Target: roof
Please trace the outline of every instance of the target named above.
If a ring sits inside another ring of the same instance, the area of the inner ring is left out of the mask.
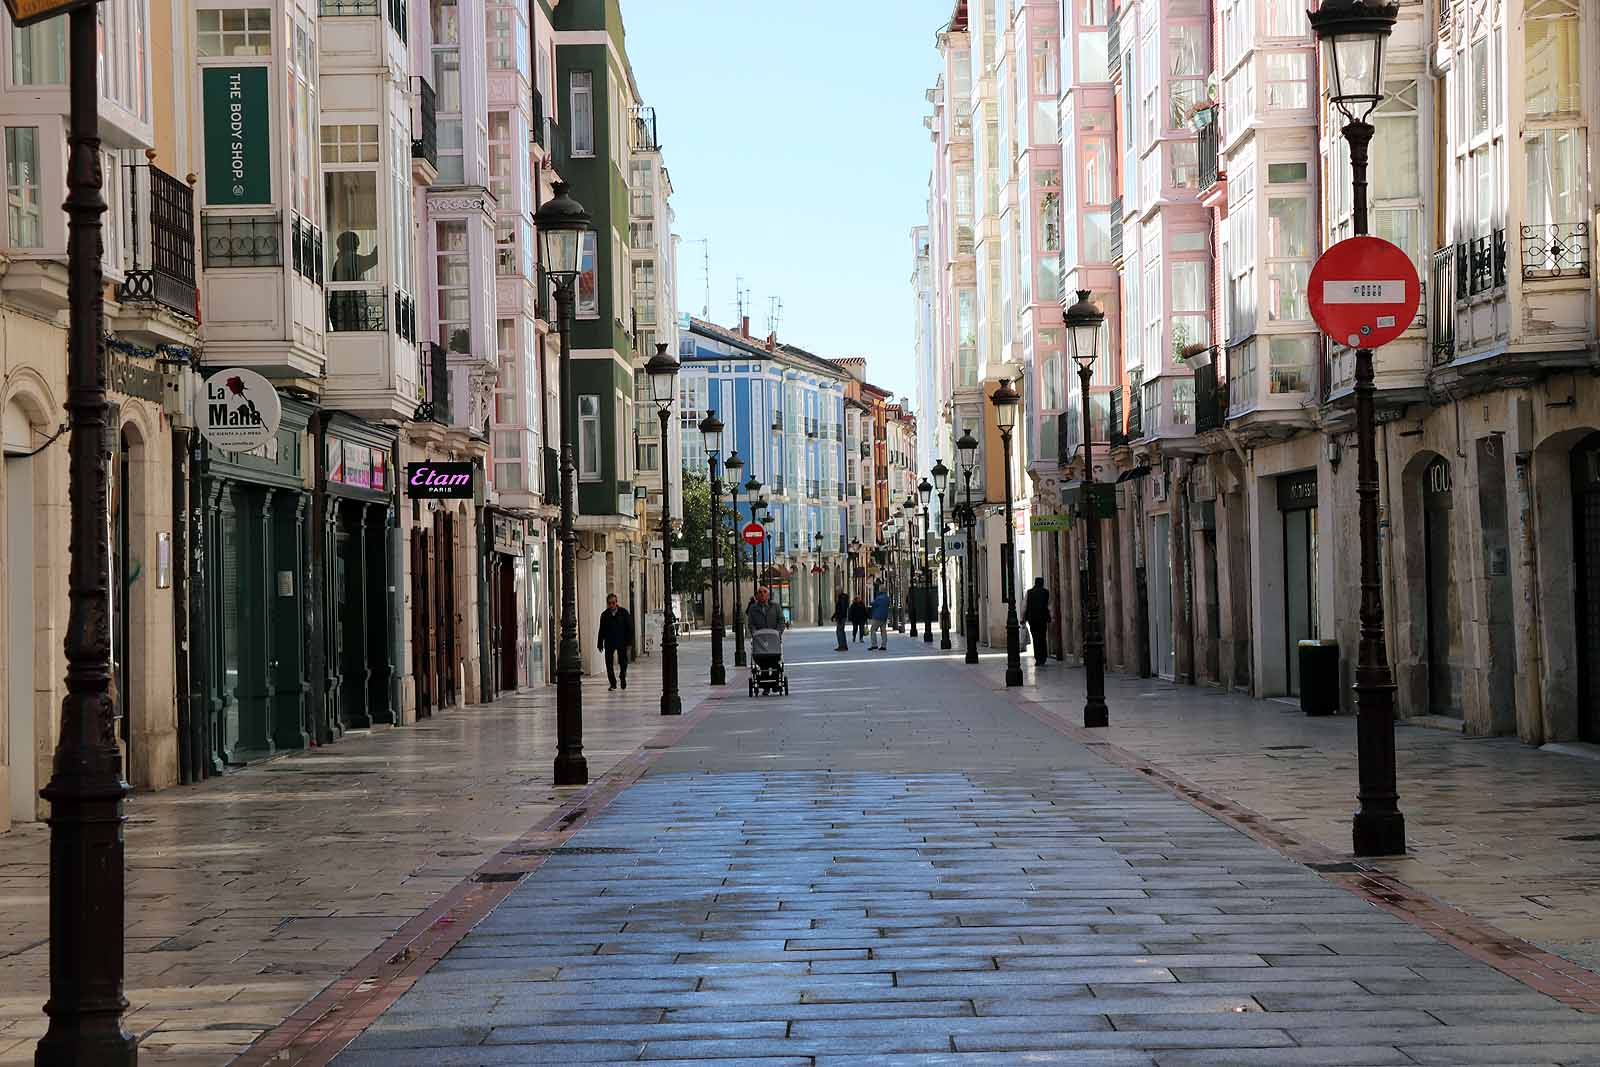
[[[849,372],[835,362],[790,344],[778,343],[769,348],[766,342],[745,336],[741,333],[690,315],[689,320],[691,332],[698,333],[731,345],[759,358],[771,358],[782,356],[791,362],[815,371],[835,380],[842,381],[851,376]]]

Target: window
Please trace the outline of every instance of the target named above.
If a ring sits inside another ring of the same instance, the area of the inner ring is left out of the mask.
[[[1271,37],[1303,37],[1309,33],[1309,26],[1305,17],[1305,6],[1302,0],[1267,0],[1265,35]]]
[[[958,338],[957,387],[966,388],[977,387],[976,290],[963,289],[958,292],[958,313],[957,334]]]
[[[518,276],[519,270],[517,247],[517,220],[513,217],[503,217],[496,222],[496,274],[500,276]]]
[[[268,8],[228,9],[202,9],[197,11],[197,52],[200,57],[233,57],[271,55],[272,10]]]
[[[1470,64],[1471,93],[1470,134],[1475,137],[1488,132],[1490,121],[1490,84],[1488,39],[1477,40],[1471,47]]]
[[[1080,30],[1078,36],[1077,62],[1078,68],[1075,74],[1076,80],[1081,84],[1109,81],[1109,66],[1107,52],[1107,34],[1102,31]]]
[[[1210,294],[1208,260],[1174,260],[1170,267],[1171,307],[1171,344],[1174,364],[1182,364],[1187,358],[1184,353],[1189,346],[1209,344],[1210,322],[1209,318]]]
[[[513,137],[511,114],[506,111],[491,111],[488,116],[488,157],[490,190],[502,206],[512,206],[513,202],[511,195],[514,157],[513,146],[517,144]]]
[[[1309,74],[1310,70],[1309,53],[1301,52],[1278,52],[1267,54],[1265,62],[1265,89],[1266,105],[1269,110],[1305,109],[1309,104]]]
[[[433,82],[436,93],[436,146],[438,177],[439,183],[445,185],[465,183],[464,133],[461,115],[462,100],[461,89],[460,50],[455,46],[433,49],[434,77]],[[456,8],[454,4],[448,4],[449,11],[454,12]]]
[[[1204,83],[1207,72],[1207,51],[1204,33],[1199,25],[1184,23],[1168,26],[1168,114],[1167,123],[1170,128],[1184,127],[1195,108],[1204,97]]]
[[[576,285],[575,315],[579,318],[590,319],[599,318],[599,303],[597,257],[597,234],[591,230],[582,234],[579,252],[579,273]]]
[[[1290,163],[1270,163],[1266,163],[1268,184],[1303,183],[1308,180],[1308,164],[1304,162]]]
[[[630,246],[635,250],[653,252],[655,248],[655,225],[653,221],[635,221],[630,224]]]
[[[1419,264],[1422,256],[1422,208],[1419,172],[1419,84],[1414,80],[1387,83],[1385,97],[1376,109],[1372,121],[1375,128],[1373,158],[1380,162],[1372,171],[1374,233],[1405,250]]]
[[[1309,318],[1307,295],[1312,258],[1311,201],[1307,196],[1268,196],[1267,249],[1268,319],[1274,321],[1295,321]]]
[[[507,70],[514,69],[516,62],[513,35],[514,14],[509,8],[496,7],[489,10],[488,17],[489,64],[492,69]]]
[[[40,196],[40,164],[38,127],[6,127],[4,138],[8,232],[10,245],[15,248],[42,247],[42,216]]]
[[[321,156],[323,164],[378,162],[378,127],[374,125],[325,125],[321,130]]]
[[[61,85],[66,83],[67,68],[66,51],[66,29],[67,19],[58,17],[24,28],[12,27],[12,80],[19,86]]]
[[[1527,114],[1531,117],[1576,112],[1580,108],[1582,80],[1579,64],[1579,28],[1577,3],[1573,0],[1534,0],[1528,4],[1525,16],[1525,65]]]
[[[634,217],[649,218],[654,216],[654,188],[652,163],[648,160],[636,160],[631,162],[629,183],[630,195],[630,212]]]
[[[1580,222],[1584,220],[1583,193],[1586,184],[1583,129],[1545,129],[1528,134],[1525,139],[1527,167],[1527,224],[1538,226]]]
[[[1082,198],[1084,203],[1095,205],[1109,205],[1113,195],[1111,146],[1108,140],[1102,137],[1082,139],[1083,163],[1083,181]]]
[[[1315,337],[1299,336],[1282,337],[1274,335],[1269,342],[1269,364],[1270,381],[1269,392],[1273,394],[1301,393],[1311,391],[1311,378],[1317,343]]]
[[[574,157],[590,158],[594,156],[594,122],[592,73],[588,71],[574,71],[569,75],[571,136],[571,152]]]
[[[325,217],[329,234],[334,237],[327,247],[329,257],[328,277],[331,282],[368,282],[377,280],[379,274],[375,269],[379,261],[379,231],[376,170],[330,171],[324,174],[325,202]]]
[[[641,324],[653,325],[656,321],[656,311],[655,306],[656,294],[655,264],[651,259],[632,264],[632,291],[635,311]]]
[[[471,324],[469,239],[466,220],[438,220],[436,224],[437,318],[439,325],[439,343],[448,351],[458,353],[472,352]]]
[[[595,394],[583,394],[578,397],[579,432],[578,437],[578,463],[580,479],[593,481],[602,478],[602,430],[600,414],[600,397]]]
[[[1254,274],[1257,245],[1254,199],[1248,195],[1252,191],[1253,167],[1247,165],[1230,177],[1230,191],[1235,186],[1244,193],[1235,209],[1231,204],[1228,219],[1229,232],[1228,251],[1228,318],[1230,338],[1243,337],[1255,332],[1257,299]]]
[[[1143,144],[1153,144],[1159,135],[1160,123],[1157,113],[1158,92],[1160,80],[1159,37],[1153,32],[1146,35],[1142,41],[1142,58],[1143,82],[1141,86],[1142,100]]]
[[[1169,143],[1166,147],[1168,158],[1168,168],[1167,183],[1170,187],[1180,189],[1194,189],[1198,187],[1198,173],[1199,165],[1198,144],[1193,141]]]
[[[1041,386],[1041,409],[1045,411],[1059,411],[1063,406],[1061,367],[1061,357],[1059,353],[1054,352],[1043,355],[1040,372]]]

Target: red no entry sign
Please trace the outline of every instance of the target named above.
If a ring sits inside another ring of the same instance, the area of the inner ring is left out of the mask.
[[[763,543],[765,536],[764,526],[756,522],[749,522],[742,529],[742,538],[748,544],[754,546]]]
[[[1393,243],[1372,236],[1356,236],[1333,245],[1318,258],[1310,274],[1309,300],[1312,317],[1320,328],[1337,343],[1354,348],[1373,349],[1395,340],[1407,329],[1415,317],[1420,301],[1420,280],[1410,257]]]

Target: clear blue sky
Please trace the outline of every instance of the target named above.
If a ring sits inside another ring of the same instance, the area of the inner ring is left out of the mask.
[[[934,38],[954,5],[948,0],[858,0],[842,5],[772,0],[622,0],[628,53],[645,103],[656,108],[658,133],[673,181],[677,231],[681,236],[678,309],[700,315],[706,294],[700,237],[710,240],[710,319],[722,325],[734,325],[736,277],[750,289],[751,332],[765,334],[769,295],[783,298],[779,338],[827,357],[865,355],[872,382],[910,396],[915,384],[911,227],[924,222],[932,146],[922,122],[939,64]]]

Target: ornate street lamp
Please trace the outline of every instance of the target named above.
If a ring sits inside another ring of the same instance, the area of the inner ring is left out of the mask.
[[[1021,398],[1009,379],[1001,379],[990,399],[995,411],[996,424],[1002,439],[1004,464],[1005,538],[1003,553],[1002,588],[1007,606],[1006,629],[1006,660],[1005,684],[1010,688],[1024,684],[1020,659],[1020,638],[1015,591],[1015,544],[1012,501],[1011,444]]]
[[[711,641],[710,685],[726,685],[726,676],[723,658],[723,638],[724,634],[719,573],[719,553],[721,485],[718,461],[720,457],[723,425],[717,418],[714,410],[708,410],[706,415],[698,424],[707,458],[710,481],[710,527]]]
[[[554,185],[555,196],[540,207],[533,220],[542,240],[544,266],[555,290],[559,339],[560,440],[561,444],[560,488],[561,600],[556,671],[557,749],[554,766],[554,783],[559,786],[587,784],[588,770],[582,747],[582,665],[576,620],[575,459],[571,346],[576,281],[580,272],[580,257],[583,235],[593,232],[592,221],[585,208],[568,194],[565,182]]]
[[[738,496],[740,487],[740,476],[745,464],[734,448],[723,463],[723,467],[728,476],[732,507],[734,534],[734,556],[730,563],[734,581],[734,603],[731,611],[735,641],[735,651],[734,666],[745,666],[742,623],[741,582],[742,567],[738,546],[741,542]]]
[[[940,503],[939,533],[940,589],[940,650],[948,650],[952,648],[950,633],[951,622],[948,598],[948,587],[946,577],[946,546],[945,537],[947,521],[947,491],[950,471],[943,463],[941,458],[937,458],[931,472]]]
[[[823,573],[821,566],[822,554],[823,534],[820,530],[815,533],[813,540],[814,544],[815,565],[818,569],[815,577],[817,627],[823,627],[822,602],[823,591],[822,586]]]
[[[108,455],[103,444],[112,417],[107,399],[103,288],[101,280],[103,188],[98,117],[99,14],[95,3],[5,0],[11,17],[20,26],[68,10],[69,96],[66,179],[68,320],[66,409],[69,428],[69,612],[65,631],[66,687],[51,778],[40,794],[50,805],[48,1026],[36,1047],[35,1062],[43,1067],[89,1064],[130,1067],[137,1062],[137,1039],[124,1027],[125,895],[124,799],[129,791],[116,738],[112,691]]]
[[[914,491],[909,493],[901,504],[903,529],[905,530],[907,547],[906,564],[907,582],[905,598],[906,612],[911,622],[911,637],[915,640],[919,635],[915,600],[917,584],[916,571],[916,522],[917,502]]]
[[[1360,856],[1397,855],[1406,851],[1404,818],[1398,804],[1394,723],[1394,678],[1387,657],[1380,574],[1373,354],[1370,348],[1355,351],[1354,388],[1357,442],[1357,486],[1360,544],[1360,634],[1356,675],[1359,807],[1353,818],[1353,851]],[[1367,179],[1369,148],[1375,129],[1368,119],[1382,98],[1384,49],[1398,17],[1398,4],[1363,3],[1358,0],[1326,0],[1308,18],[1322,48],[1332,103],[1346,119],[1342,132],[1349,146],[1353,189],[1353,230],[1356,235],[1368,234]]]
[[[1080,605],[1083,624],[1083,657],[1086,674],[1086,701],[1083,714],[1085,728],[1108,726],[1108,712],[1104,696],[1104,646],[1100,602],[1099,520],[1091,494],[1094,485],[1091,430],[1092,418],[1089,390],[1105,317],[1103,311],[1090,301],[1090,290],[1077,290],[1078,301],[1064,313],[1072,355],[1079,372],[1083,425],[1084,475],[1080,489],[1079,512],[1084,528],[1086,579],[1080,585]]]
[[[921,502],[923,579],[925,602],[923,638],[925,643],[933,643],[932,619],[932,585],[929,547],[930,537],[930,505],[933,486],[925,476],[918,483],[916,490]]]
[[[659,714],[665,716],[682,714],[682,708],[678,685],[677,636],[671,600],[672,591],[671,496],[669,465],[662,463],[663,495],[661,533],[666,574],[662,650],[662,691]],[[658,412],[663,443],[667,440],[672,406],[675,398],[679,361],[667,352],[667,343],[656,344],[656,351],[645,366]]]
[[[974,555],[975,551],[975,514],[972,498],[972,484],[979,444],[970,427],[966,427],[956,443],[958,463],[963,480],[965,496],[962,519],[967,536],[966,553],[966,586],[964,624],[966,641],[965,662],[976,665],[979,661],[977,639],[978,620]]]
[[[764,528],[762,548],[763,584],[767,587],[770,598],[772,591],[773,564],[774,552],[772,541],[772,527],[774,520],[770,511],[764,510],[759,521]],[[765,510],[767,502],[764,498],[761,504]]]

